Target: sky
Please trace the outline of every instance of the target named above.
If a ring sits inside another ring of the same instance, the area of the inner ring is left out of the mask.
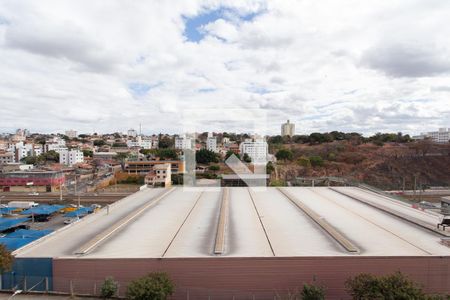
[[[260,134],[279,134],[281,124],[288,119],[296,125],[296,134],[337,130],[367,134],[379,132],[400,132],[414,134],[450,126],[450,1],[434,0],[340,0],[304,1],[182,0],[147,1],[89,0],[0,0],[0,132],[11,132],[18,128],[27,128],[34,132],[53,133],[73,129],[86,133],[126,132],[129,128],[139,129],[140,123],[144,133],[180,133],[186,131],[186,124],[194,122],[198,132],[207,131],[251,132],[261,130]],[[261,112],[254,115],[239,112],[248,110]],[[254,124],[265,123],[264,130]],[[192,117],[190,112],[203,112]],[[228,121],[222,116],[233,115]]]

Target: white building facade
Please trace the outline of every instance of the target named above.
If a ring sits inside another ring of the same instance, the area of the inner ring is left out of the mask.
[[[208,134],[207,140],[206,142],[207,150],[215,152],[217,152],[217,138],[212,135],[213,134]]]
[[[65,135],[70,138],[72,139],[78,137],[78,135],[77,131],[73,130],[67,130],[66,132],[65,130]]]
[[[185,136],[181,136],[183,137],[176,137],[175,140],[175,148],[178,149],[193,149],[193,139],[189,137]]]
[[[241,143],[239,147],[240,152],[243,156],[243,154],[247,154],[251,159],[253,163],[265,163],[267,162],[268,152],[268,145],[266,141],[262,140],[258,140],[254,141],[246,141]]]
[[[289,122],[291,121],[287,120],[287,122],[281,125],[281,136],[291,136],[291,137],[295,135],[295,124]]]
[[[73,149],[71,150],[66,150],[59,152],[59,160],[60,164],[71,166],[75,164],[84,162],[84,156],[82,151]]]
[[[421,139],[430,138],[433,142],[440,143],[446,143],[450,142],[450,128],[439,128],[439,130],[437,131],[432,132],[422,133],[418,136],[414,136],[413,139]]]

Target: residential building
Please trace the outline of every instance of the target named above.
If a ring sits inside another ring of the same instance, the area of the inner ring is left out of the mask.
[[[183,137],[176,137],[175,140],[175,148],[178,149],[192,149],[193,147],[193,142],[194,142],[192,138],[185,136],[181,136]]]
[[[246,140],[246,141],[241,143],[239,147],[240,152],[243,156],[243,154],[247,154],[251,159],[253,163],[265,163],[267,162],[268,150],[268,146],[267,142],[261,139],[254,141],[250,141]]]
[[[155,186],[159,186],[170,187],[171,185],[171,164],[167,163],[162,163],[164,164],[159,164],[155,165],[151,171],[145,176],[145,184]]]
[[[73,138],[79,137],[78,136],[78,135],[77,131],[73,130],[67,130],[69,131],[65,131],[65,135],[68,137],[72,139]]]
[[[42,145],[38,144],[31,144],[33,143],[26,144],[23,142],[18,142],[18,143],[10,145],[8,149],[9,152],[13,152],[15,155],[15,161],[19,162],[19,161],[28,156],[37,156],[42,154],[42,149],[43,151]]]
[[[207,141],[206,140],[207,150],[215,152],[217,152],[217,138],[212,135],[213,134],[208,134]]]
[[[450,128],[440,128],[438,129],[440,130],[431,132],[423,133],[417,136],[413,136],[413,139],[417,139],[418,140],[428,138],[437,143],[446,143],[450,142]]]
[[[13,163],[15,162],[15,157],[14,153],[8,152],[0,152],[0,164],[4,164]]]
[[[73,149],[71,150],[66,150],[59,152],[59,160],[60,164],[71,166],[75,164],[84,162],[84,156],[82,151]]]
[[[171,168],[171,173],[174,174],[184,173],[185,165],[184,161],[180,160],[143,160],[141,161],[127,161],[125,167],[125,171],[131,174],[139,174],[144,175],[148,173],[154,169],[156,165],[166,164],[170,164]]]
[[[46,141],[46,143],[44,146],[44,152],[53,151],[60,153],[58,152],[69,150],[67,149],[65,140],[59,137],[54,137]]]
[[[281,125],[281,136],[289,136],[291,137],[295,135],[295,124],[289,122],[291,121],[287,120],[287,122]]]
[[[97,159],[110,160],[114,159],[117,155],[117,152],[94,152],[93,155],[93,159]]]
[[[133,137],[135,138],[138,135],[136,130],[132,129],[129,129],[127,133],[128,136]]]

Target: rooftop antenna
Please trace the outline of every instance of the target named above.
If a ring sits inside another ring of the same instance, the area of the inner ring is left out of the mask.
[[[139,134],[141,137],[142,133],[142,125],[140,122],[139,127]]]

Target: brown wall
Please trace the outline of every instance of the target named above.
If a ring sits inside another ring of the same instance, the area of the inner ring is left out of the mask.
[[[200,258],[158,259],[55,259],[53,263],[53,281],[55,291],[70,291],[69,279],[72,279],[72,285],[74,292],[91,294],[97,291],[105,277],[112,276],[120,282],[120,295],[125,293],[126,283],[149,272],[160,271],[168,272],[178,287],[174,299],[187,299],[187,293],[191,299],[220,299],[252,299],[253,295],[258,299],[273,299],[275,294],[284,295],[307,282],[325,286],[327,291],[327,299],[348,299],[344,287],[344,283],[347,278],[363,272],[375,274],[382,274],[391,273],[399,270],[422,284],[428,292],[439,293],[450,293],[450,257],[304,257],[278,258]]]

